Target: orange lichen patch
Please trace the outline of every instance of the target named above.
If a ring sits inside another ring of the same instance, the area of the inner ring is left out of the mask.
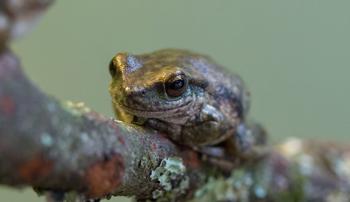
[[[182,153],[182,155],[184,162],[187,167],[189,167],[193,169],[199,168],[200,166],[200,162],[198,153],[194,151],[190,150],[186,150],[186,151]]]
[[[103,197],[111,193],[120,185],[122,177],[124,173],[124,164],[122,158],[118,155],[116,155],[103,162],[99,162],[91,166],[87,171],[85,177],[87,182],[88,190],[87,196],[95,198]]]
[[[14,113],[15,109],[15,105],[13,99],[10,97],[0,97],[0,112],[4,113],[6,115],[10,115]]]
[[[53,168],[53,164],[50,160],[44,159],[42,155],[38,155],[31,159],[32,160],[26,162],[19,167],[19,173],[22,179],[28,183],[35,183],[35,182],[48,176],[52,170]]]

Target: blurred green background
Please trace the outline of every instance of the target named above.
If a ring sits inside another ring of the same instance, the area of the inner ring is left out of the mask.
[[[52,7],[35,30],[28,36],[14,43],[13,48],[20,56],[26,71],[34,82],[47,92],[63,100],[83,101],[96,110],[108,116],[112,116],[107,86],[109,82],[107,67],[109,61],[116,52],[125,51],[141,53],[169,47],[184,48],[211,55],[218,62],[241,75],[248,85],[252,93],[252,105],[251,116],[260,121],[266,126],[273,142],[292,136],[315,139],[338,140],[348,141],[347,133],[350,129],[350,97],[349,93],[350,55],[350,1],[304,0],[285,1],[281,0],[250,1],[178,0],[174,1],[158,0],[145,1],[127,0],[122,1],[112,0],[98,1],[94,0],[68,1],[60,0]],[[0,187],[0,201],[43,201],[43,197],[38,199],[32,191],[19,192]]]

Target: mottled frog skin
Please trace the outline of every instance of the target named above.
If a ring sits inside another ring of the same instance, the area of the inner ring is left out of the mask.
[[[254,130],[248,130],[250,124],[245,124],[245,118],[249,108],[249,94],[241,78],[237,75],[227,71],[210,58],[206,56],[185,50],[173,49],[166,49],[147,54],[137,55],[126,53],[118,53],[111,61],[109,68],[112,79],[109,90],[111,95],[116,117],[125,122],[141,125],[147,128],[151,128],[162,132],[178,143],[198,148],[203,146],[214,145],[229,140],[234,150],[250,149],[257,141],[255,135],[250,134]]]

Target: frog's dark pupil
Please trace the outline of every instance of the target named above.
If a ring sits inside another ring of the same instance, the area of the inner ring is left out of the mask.
[[[178,80],[177,80],[171,83],[168,87],[172,89],[177,90],[183,88],[185,83],[184,80],[180,79]]]
[[[116,69],[114,65],[113,60],[109,63],[109,71],[112,77],[115,76],[116,72]]]
[[[180,96],[186,91],[187,87],[187,82],[186,78],[183,77],[185,76],[178,76],[169,80],[165,83],[165,88],[166,94],[170,97],[178,97]]]

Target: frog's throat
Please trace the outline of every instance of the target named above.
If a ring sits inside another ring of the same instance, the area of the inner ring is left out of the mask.
[[[167,108],[155,110],[149,111],[151,110],[143,110],[131,108],[120,103],[114,103],[116,104],[122,109],[126,112],[130,114],[138,117],[149,118],[164,118],[168,117],[181,116],[181,114],[186,114],[187,111],[191,109],[194,102],[193,101],[189,101],[181,105],[174,108]]]

